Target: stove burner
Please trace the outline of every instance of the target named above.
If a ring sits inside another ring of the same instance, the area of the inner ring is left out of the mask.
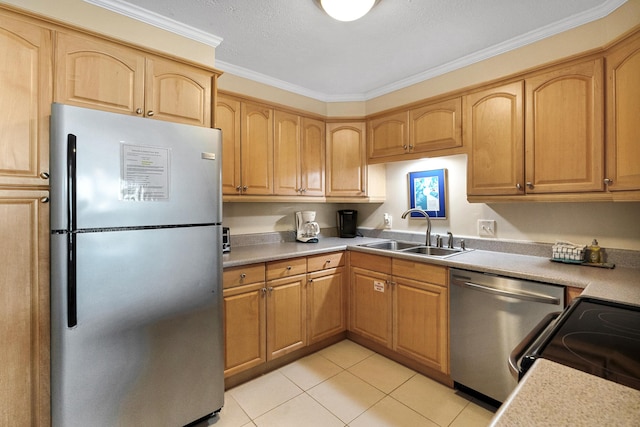
[[[625,332],[636,334],[640,337],[640,313],[632,313],[634,312],[625,313],[606,311],[607,312],[598,313],[598,317],[603,323],[603,325]]]
[[[562,344],[575,356],[586,363],[584,371],[612,380],[617,381],[619,377],[624,377],[624,383],[635,382],[640,386],[640,359],[636,351],[640,346],[640,339],[608,333],[588,332],[575,332],[566,334],[562,338]],[[590,344],[597,341],[601,345],[595,346]]]
[[[540,347],[531,351],[529,358],[542,357],[609,380],[640,390],[640,307],[621,304],[589,298],[580,298],[567,309],[559,319],[553,331]]]

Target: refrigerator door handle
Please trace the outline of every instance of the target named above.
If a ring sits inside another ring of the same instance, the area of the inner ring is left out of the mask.
[[[67,188],[67,203],[68,215],[67,234],[68,252],[67,256],[68,268],[67,295],[67,323],[69,328],[77,326],[77,299],[76,276],[76,244],[75,233],[77,225],[76,218],[76,136],[72,134],[68,134],[67,139],[67,167],[68,171]]]

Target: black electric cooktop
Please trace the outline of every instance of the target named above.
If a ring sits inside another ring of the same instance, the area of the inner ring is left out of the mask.
[[[538,356],[633,388],[640,390],[640,307],[589,298],[578,298],[559,318],[552,332],[537,351]]]

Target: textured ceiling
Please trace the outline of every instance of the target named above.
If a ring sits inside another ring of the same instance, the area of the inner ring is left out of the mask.
[[[116,3],[129,5],[142,17],[146,11],[153,12],[154,19],[166,18],[224,39],[216,49],[216,67],[224,71],[263,82],[324,101],[365,100],[518,47],[607,15],[627,0],[382,0],[364,17],[354,22],[341,22],[331,19],[311,0],[97,0],[97,3]]]

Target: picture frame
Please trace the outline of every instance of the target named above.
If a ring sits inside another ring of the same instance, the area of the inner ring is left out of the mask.
[[[446,219],[446,169],[414,172],[409,172],[408,177],[410,208],[417,208],[425,210],[431,219]],[[411,218],[425,218],[419,213],[411,212]]]

